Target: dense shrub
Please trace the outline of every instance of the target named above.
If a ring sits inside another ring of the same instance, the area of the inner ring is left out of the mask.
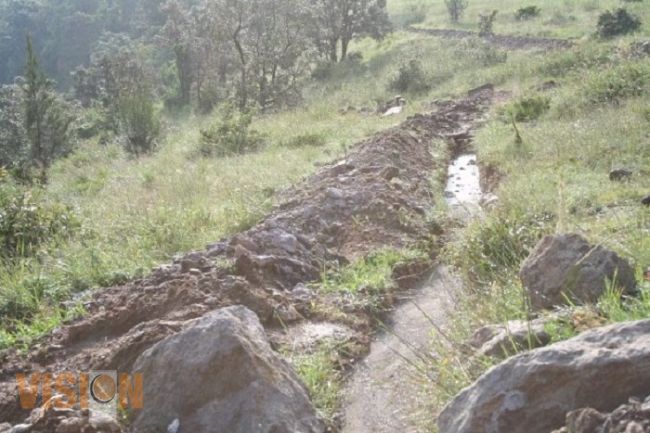
[[[550,106],[550,98],[542,95],[537,95],[529,97],[524,97],[507,105],[505,109],[505,112],[509,120],[513,119],[517,122],[522,122],[531,121],[539,118],[543,114],[549,110]]]
[[[616,67],[593,75],[587,82],[584,89],[586,99],[590,102],[597,103],[617,102],[621,99],[641,95],[650,91],[650,66],[644,63],[627,63]]]
[[[264,143],[264,138],[260,133],[250,128],[252,121],[252,114],[238,112],[232,105],[226,105],[220,112],[217,121],[211,125],[206,129],[200,131],[201,135],[197,151],[201,156],[210,157],[220,157],[251,152],[259,149]]]
[[[468,5],[468,0],[444,0],[447,7],[450,18],[453,23],[458,23]]]
[[[539,7],[533,5],[533,6],[522,7],[515,12],[515,19],[519,21],[528,20],[536,17],[540,15],[541,11]]]
[[[600,15],[599,18],[597,28],[598,35],[603,38],[608,38],[633,32],[639,29],[641,25],[641,21],[638,17],[628,13],[626,9],[620,8],[613,12],[607,11]]]
[[[366,69],[365,65],[363,63],[363,58],[361,52],[353,52],[348,54],[345,60],[340,62],[324,61],[319,62],[313,69],[311,74],[312,78],[321,81],[327,80],[340,81],[346,80],[347,78],[360,75],[364,73]]]
[[[33,254],[39,246],[57,237],[69,234],[78,226],[77,220],[69,207],[56,203],[49,203],[44,200],[36,193],[19,186],[3,178],[0,182],[0,242],[4,257],[25,256]]]
[[[490,13],[479,14],[479,37],[487,37],[491,36],[495,33],[493,29],[498,11],[494,10]]]
[[[406,63],[403,63],[399,68],[395,76],[389,81],[388,86],[389,90],[390,90],[402,93],[422,93],[430,90],[431,86],[429,82],[429,78],[424,70],[421,62],[416,59],[412,59]]]
[[[120,128],[125,137],[125,148],[129,153],[137,156],[153,152],[156,147],[156,141],[160,133],[160,124],[159,115],[155,109],[153,97],[145,90],[140,90],[120,97],[117,106],[118,111]]]

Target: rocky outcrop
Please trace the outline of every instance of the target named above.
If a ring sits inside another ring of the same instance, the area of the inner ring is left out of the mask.
[[[475,355],[499,358],[504,358],[524,350],[532,349],[544,346],[550,343],[551,339],[550,335],[545,331],[545,325],[549,319],[547,318],[540,318],[530,321],[516,320],[510,321],[505,324],[493,325],[484,326],[475,331],[468,343],[470,347],[475,348]]]
[[[628,403],[620,406],[610,413],[604,414],[592,408],[584,408],[569,412],[566,417],[566,425],[552,433],[646,433],[650,432],[650,397],[646,397],[644,401],[637,398],[631,398]]]
[[[571,339],[512,357],[488,371],[447,405],[439,417],[438,424],[441,433],[547,433],[563,425],[566,413],[579,408],[590,407],[600,411],[611,411],[630,396],[650,395],[650,319],[594,329]]]
[[[532,307],[536,309],[544,309],[566,304],[568,299],[578,303],[587,303],[596,302],[605,291],[607,280],[613,281],[626,293],[632,293],[636,285],[634,271],[629,264],[615,253],[599,245],[591,245],[581,236],[577,234],[548,235],[539,242],[521,267],[520,277],[529,294]]]
[[[176,421],[181,431],[211,433],[251,433],[319,433],[324,431],[324,426],[315,413],[305,389],[291,368],[272,351],[260,322],[253,312],[240,306],[226,308],[207,314],[182,331],[161,341],[142,354],[135,363],[134,370],[142,372],[145,379],[144,392],[146,403],[133,422],[133,429],[140,433],[163,432]]]

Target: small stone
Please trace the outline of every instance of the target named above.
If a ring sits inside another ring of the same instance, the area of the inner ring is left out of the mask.
[[[331,187],[330,187],[326,189],[326,192],[327,196],[333,199],[343,199],[344,195],[343,191],[337,188]]]
[[[177,418],[173,420],[167,428],[167,433],[178,433],[180,425],[180,422],[178,418]]]

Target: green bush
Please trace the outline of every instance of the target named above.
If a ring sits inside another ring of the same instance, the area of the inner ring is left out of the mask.
[[[537,95],[529,97],[523,97],[515,101],[508,104],[505,108],[505,112],[507,116],[508,120],[514,119],[517,122],[523,122],[535,120],[549,110],[550,106],[550,98],[542,95]]]
[[[220,157],[246,153],[255,151],[262,147],[265,141],[263,136],[258,132],[250,128],[252,121],[252,114],[239,112],[233,106],[228,104],[220,112],[217,121],[207,128],[200,131],[201,135],[197,150],[200,155],[206,157]]]
[[[310,133],[306,133],[308,134],[303,134],[293,137],[285,142],[284,145],[286,147],[293,148],[306,147],[304,146],[318,147],[326,145],[326,140],[324,136],[320,134]]]
[[[117,103],[117,109],[119,120],[120,128],[125,136],[125,148],[128,153],[137,156],[150,153],[154,151],[156,147],[156,141],[160,133],[160,122],[159,115],[155,107],[152,95],[146,90],[139,90],[120,97]]]
[[[0,182],[0,242],[4,257],[27,256],[32,254],[43,244],[59,236],[69,235],[78,225],[76,218],[69,207],[58,203],[48,203],[39,196],[38,191],[32,191],[16,185],[9,181]]]
[[[515,20],[521,21],[528,20],[539,16],[542,10],[538,7],[533,5],[533,6],[522,7],[515,12]]]
[[[650,66],[644,63],[626,63],[605,71],[593,75],[586,83],[584,92],[587,100],[592,103],[606,103],[617,102],[621,99],[646,94],[650,89]]]
[[[626,9],[620,8],[613,12],[607,11],[600,15],[597,26],[597,32],[600,37],[605,38],[611,38],[615,36],[631,33],[639,29],[641,25],[641,21],[638,17],[628,13]]]
[[[411,59],[411,60],[401,65],[393,78],[389,81],[388,86],[389,90],[390,90],[402,93],[422,93],[428,91],[431,87],[429,78],[424,70],[421,62],[416,59]]]

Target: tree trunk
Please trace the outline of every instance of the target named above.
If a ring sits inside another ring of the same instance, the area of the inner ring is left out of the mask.
[[[330,61],[333,62],[337,62],[338,60],[338,55],[337,51],[338,39],[334,38],[333,38],[329,40],[329,53]]]
[[[175,49],[174,49],[176,57],[176,64],[180,88],[180,101],[182,105],[187,105],[190,101],[191,81],[190,62],[188,50],[181,45],[176,45]]]
[[[245,54],[243,49],[239,40],[239,34],[242,29],[240,24],[233,34],[232,38],[237,52],[239,56],[240,62],[240,88],[239,105],[240,111],[244,111],[247,105],[248,101],[246,73],[246,63]]]
[[[341,39],[341,61],[342,61],[346,60],[348,51],[348,48],[350,40],[351,39],[346,36]]]

